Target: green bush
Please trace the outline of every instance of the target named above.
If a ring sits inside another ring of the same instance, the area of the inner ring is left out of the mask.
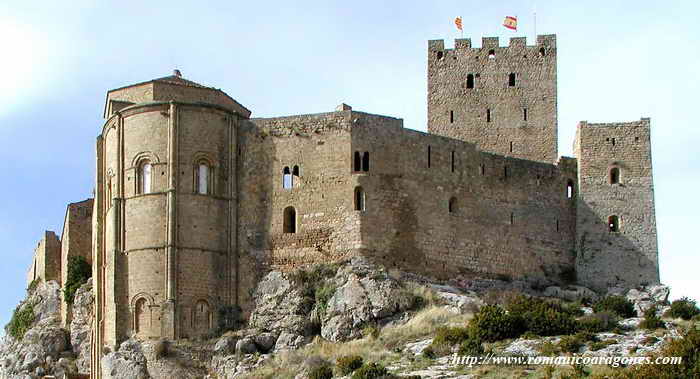
[[[309,375],[308,374],[309,379],[329,379],[333,378],[333,372],[332,368],[328,365],[321,365],[310,370]]]
[[[578,321],[578,330],[594,333],[609,331],[613,330],[619,326],[618,321],[618,316],[610,311],[603,311],[581,317]]]
[[[336,365],[339,371],[342,375],[348,375],[363,366],[363,357],[355,355],[350,356],[344,356],[337,359]]]
[[[651,357],[652,362],[658,357],[681,357],[681,364],[662,364],[634,365],[630,368],[616,372],[613,378],[647,379],[666,378],[696,378],[700,377],[700,330],[691,329],[681,338],[672,340],[659,352]]]
[[[632,302],[628,301],[625,297],[619,296],[609,296],[600,300],[593,305],[593,311],[598,312],[609,311],[614,313],[623,318],[629,318],[635,316],[634,306]]]
[[[509,338],[515,338],[524,332],[523,322],[520,317],[507,313],[500,307],[496,305],[485,305],[475,314],[473,319],[469,322],[469,331],[470,337],[478,341],[491,342]]]
[[[22,339],[24,335],[30,328],[35,319],[35,315],[33,309],[33,305],[28,304],[23,307],[21,305],[16,307],[10,321],[5,327],[5,332],[18,340]]]
[[[613,339],[603,341],[599,341],[591,343],[590,348],[591,351],[597,351],[602,349],[613,344],[618,343]]]
[[[554,302],[532,297],[521,296],[517,297],[507,304],[506,308],[512,316],[520,319],[526,330],[541,336],[550,336],[574,333],[577,329],[577,325],[575,317],[578,313],[578,308],[570,307],[564,307],[558,302]]]
[[[665,323],[656,315],[657,311],[656,306],[653,306],[646,310],[644,314],[644,319],[640,323],[639,327],[643,329],[652,330],[661,328],[665,328]]]
[[[584,344],[577,335],[572,336],[563,336],[559,342],[558,345],[559,350],[563,352],[577,353]]]
[[[228,331],[232,331],[237,329],[241,323],[241,318],[242,311],[239,305],[234,305],[232,306],[223,306],[219,307],[218,312],[218,329],[217,333],[221,335]]]
[[[383,378],[389,375],[388,370],[380,364],[376,363],[370,363],[364,365],[360,368],[356,370],[352,376],[352,379],[376,379]]]
[[[321,315],[325,314],[327,308],[328,302],[335,292],[336,290],[336,286],[332,284],[324,283],[315,288],[315,292],[314,295],[317,308]]]
[[[458,354],[465,356],[479,356],[485,353],[481,341],[474,338],[469,338],[461,343],[459,347]]]
[[[691,320],[695,316],[700,314],[700,310],[697,306],[695,301],[685,297],[682,298],[674,301],[671,304],[670,310],[668,312],[668,316],[675,318],[681,318],[685,320]]]
[[[41,281],[41,279],[35,279],[28,285],[27,290],[28,293],[32,293],[36,288]]]
[[[92,269],[85,258],[81,256],[72,256],[68,258],[67,271],[67,280],[64,289],[63,289],[65,301],[69,304],[73,304],[75,293],[79,287],[83,285],[92,275]]]
[[[442,345],[452,346],[460,343],[465,340],[469,339],[470,335],[469,333],[469,329],[465,327],[441,327],[436,330],[435,338],[433,340],[432,344],[438,346],[444,346]]]
[[[430,359],[435,359],[437,356],[437,354],[434,349],[432,344],[428,346],[422,351],[423,358],[424,357]]]

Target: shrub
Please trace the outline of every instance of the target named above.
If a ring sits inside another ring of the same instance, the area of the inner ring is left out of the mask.
[[[591,343],[590,348],[591,351],[597,351],[602,349],[613,344],[617,343],[618,342],[612,339],[607,340],[595,342]]]
[[[432,344],[428,346],[422,351],[422,355],[426,358],[431,359],[435,359],[437,356]]]
[[[218,334],[220,335],[228,331],[232,331],[237,329],[240,325],[241,321],[241,316],[242,310],[237,304],[232,306],[223,306],[218,309]]]
[[[519,317],[507,313],[501,307],[494,305],[485,305],[475,315],[469,324],[469,331],[470,337],[480,341],[492,342],[504,339],[517,337],[524,332],[523,323]]]
[[[576,331],[578,325],[574,317],[576,311],[570,308],[565,309],[560,303],[548,301],[542,299],[531,297],[521,296],[517,297],[507,304],[507,308],[511,315],[522,320],[526,330],[541,336],[550,336],[564,334],[570,334]]]
[[[92,269],[85,258],[81,256],[72,256],[68,258],[67,271],[67,280],[64,289],[63,289],[65,301],[69,304],[73,304],[75,293],[79,287],[83,285],[92,275]]]
[[[639,378],[643,379],[662,378],[697,378],[700,373],[700,330],[691,329],[681,338],[672,340],[658,353],[651,357],[653,362],[657,357],[681,357],[681,364],[664,364],[634,365],[630,368],[620,372],[613,377],[618,378]]]
[[[469,338],[461,343],[459,347],[458,354],[465,356],[479,356],[485,353],[481,341],[474,338]]]
[[[619,296],[609,296],[600,300],[592,306],[595,312],[609,311],[614,313],[623,318],[629,318],[635,316],[634,306],[632,302],[628,301],[625,297]]]
[[[360,368],[356,370],[352,376],[352,379],[375,379],[382,378],[389,375],[387,369],[380,364],[376,363],[370,363],[364,365]]]
[[[321,315],[325,314],[326,309],[328,304],[328,302],[335,292],[336,290],[336,286],[332,284],[323,284],[316,287],[314,296],[317,306],[317,308]]]
[[[583,342],[578,338],[580,337],[573,335],[575,336],[563,336],[559,342],[558,347],[562,352],[577,353],[583,345]]]
[[[9,323],[5,327],[6,332],[17,340],[21,340],[25,334],[30,328],[35,319],[35,315],[33,309],[33,305],[28,304],[23,307],[21,305],[16,307]]]
[[[676,300],[671,303],[671,307],[668,312],[668,316],[675,318],[681,318],[685,320],[690,320],[695,316],[700,314],[700,310],[697,306],[695,301],[690,299],[684,296],[683,298]]]
[[[557,346],[555,345],[550,341],[545,341],[540,345],[538,349],[540,353],[544,356],[554,356],[558,354],[559,350]]]
[[[344,356],[337,359],[336,364],[338,369],[342,375],[348,375],[360,368],[363,364],[363,357],[355,355],[349,356]]]
[[[639,326],[640,328],[645,329],[652,330],[661,328],[665,328],[665,323],[656,315],[657,311],[656,306],[653,306],[646,310],[644,314],[644,318],[641,322]]]
[[[469,329],[464,327],[441,327],[436,330],[436,334],[433,340],[433,344],[438,346],[443,345],[448,345],[450,346],[461,343],[463,341],[469,339]]]
[[[329,379],[333,378],[333,371],[332,369],[329,365],[325,364],[314,368],[309,371],[309,376],[308,374],[309,379]]]
[[[578,321],[578,329],[584,331],[595,333],[610,331],[618,327],[618,318],[616,314],[608,311],[604,311],[581,317]]]
[[[168,356],[169,352],[169,341],[163,338],[161,338],[155,343],[154,348],[154,353],[156,357],[156,359],[160,359]]]
[[[647,345],[652,345],[658,342],[659,340],[657,337],[653,336],[647,336],[642,340],[642,344]]]
[[[36,288],[41,281],[41,279],[35,279],[28,285],[27,290],[27,292],[31,294]]]
[[[370,339],[375,339],[379,338],[380,333],[380,329],[375,325],[369,324],[364,327],[362,331],[362,335],[365,337],[372,338]]]

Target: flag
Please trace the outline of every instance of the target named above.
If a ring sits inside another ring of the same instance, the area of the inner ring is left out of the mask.
[[[455,18],[455,21],[454,21],[457,28],[458,29],[461,31],[463,30],[462,25],[462,18],[460,17]]]
[[[512,16],[506,16],[503,23],[503,26],[509,29],[513,30],[517,30],[517,18]]]

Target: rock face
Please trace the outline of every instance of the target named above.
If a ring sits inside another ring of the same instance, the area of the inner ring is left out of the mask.
[[[101,362],[102,376],[106,379],[127,379],[131,378],[138,379],[146,379],[150,377],[146,366],[146,358],[142,351],[140,343],[134,340],[127,340],[121,344],[118,351],[109,353],[102,357]]]
[[[308,316],[312,305],[302,291],[301,287],[292,281],[289,276],[280,272],[274,271],[266,275],[263,280],[259,283],[254,296],[256,305],[250,319],[250,326],[268,331],[281,331],[301,335],[310,335],[312,330],[312,324]]]
[[[639,317],[643,317],[645,311],[654,305],[662,306],[666,304],[670,291],[669,287],[664,285],[653,285],[653,286],[630,289],[625,296],[630,302],[634,303],[634,307]]]
[[[90,339],[91,321],[93,310],[93,304],[92,281],[90,278],[86,283],[77,290],[75,295],[72,309],[73,317],[70,326],[70,340],[73,350],[77,357],[75,364],[79,373],[84,374],[89,374],[90,370]]]

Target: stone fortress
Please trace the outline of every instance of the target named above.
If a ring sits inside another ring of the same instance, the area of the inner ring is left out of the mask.
[[[96,143],[96,198],[69,205],[61,239],[48,231],[36,250],[27,281],[39,278],[65,281],[67,258],[73,255],[85,256],[93,266],[95,301],[93,328],[93,365],[98,365],[104,346],[113,350],[128,337],[177,339],[205,335],[216,326],[219,308],[236,305],[249,314],[256,283],[268,269],[289,270],[309,264],[334,262],[361,254],[385,265],[440,278],[480,276],[548,283],[578,283],[600,291],[610,286],[631,287],[659,282],[649,119],[620,123],[578,123],[573,157],[557,157],[557,51],[555,35],[539,35],[535,45],[526,45],[526,38],[511,38],[508,47],[499,46],[498,38],[483,38],[481,47],[472,47],[470,39],[456,39],[454,49],[445,49],[442,39],[428,42],[428,133],[403,128],[402,119],[359,112],[342,103],[334,112],[267,118],[251,118],[251,111],[220,90],[201,85],[174,75],[108,91],[103,126]],[[64,319],[70,319],[70,309],[63,310]]]

